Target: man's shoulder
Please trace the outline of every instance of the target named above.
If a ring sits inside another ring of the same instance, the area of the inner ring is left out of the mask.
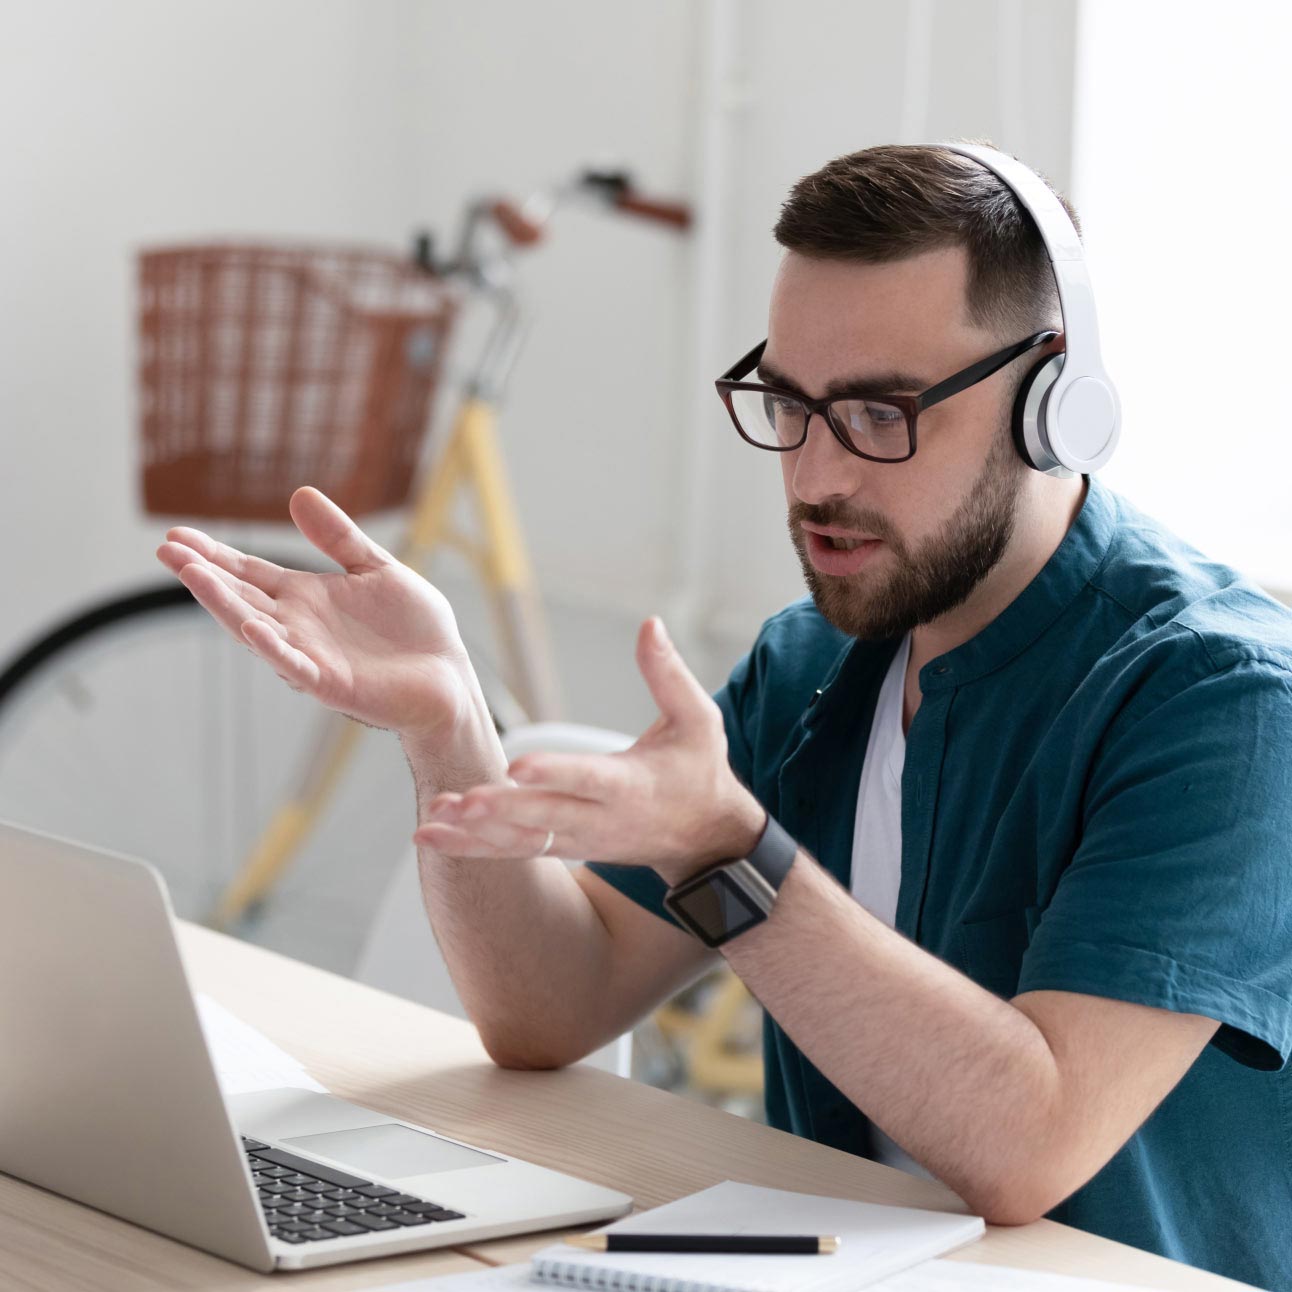
[[[733,671],[719,698],[724,708],[730,709],[748,735],[760,728],[764,737],[773,731],[780,732],[796,723],[816,690],[826,686],[855,641],[823,618],[809,595],[791,603],[764,621],[749,651]]]
[[[854,640],[825,619],[809,594],[785,606],[762,623],[752,650],[780,666],[801,663],[811,671],[833,664]]]
[[[1102,662],[1124,672],[1132,658],[1140,662],[1134,673],[1155,675],[1166,690],[1174,690],[1220,674],[1272,675],[1292,683],[1292,611],[1237,570],[1206,555],[1118,497],[1116,527],[1106,557],[1089,582],[1093,592],[1113,610],[1119,621],[1113,641]]]
[[[773,684],[775,690],[797,697],[806,689],[807,694],[829,687],[846,663],[851,679],[870,674],[882,676],[900,642],[895,638],[868,640],[856,639],[828,622],[809,595],[790,604],[764,622],[747,657],[749,681],[757,685]]]
[[[764,621],[752,645],[716,697],[724,717],[733,767],[764,802],[772,802],[776,772],[790,755],[801,736],[803,719],[813,705],[815,693],[828,686],[844,660],[861,644],[829,623],[821,614],[809,595],[788,605]]]

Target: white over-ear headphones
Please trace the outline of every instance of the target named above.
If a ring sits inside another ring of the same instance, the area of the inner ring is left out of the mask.
[[[1110,459],[1120,435],[1120,401],[1101,359],[1094,299],[1080,241],[1074,225],[1059,200],[1040,177],[1019,161],[989,146],[941,142],[935,146],[973,158],[1006,183],[1035,220],[1049,255],[1057,286],[1064,331],[1065,352],[1048,356],[1034,366],[1021,383],[1013,412],[1014,439],[1025,461],[1037,470],[1059,474],[1090,474]]]

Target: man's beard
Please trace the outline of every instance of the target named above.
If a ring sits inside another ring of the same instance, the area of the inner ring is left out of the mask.
[[[900,636],[915,627],[935,620],[962,604],[1002,558],[1014,531],[1018,499],[1027,467],[1017,456],[1008,431],[996,434],[991,452],[965,500],[937,533],[912,552],[883,515],[867,511],[854,512],[838,507],[814,507],[794,502],[788,514],[789,529],[811,596],[823,617],[842,632],[856,638],[876,640]],[[866,569],[849,576],[822,575],[811,565],[801,521],[859,530],[885,542],[894,568],[883,576]]]

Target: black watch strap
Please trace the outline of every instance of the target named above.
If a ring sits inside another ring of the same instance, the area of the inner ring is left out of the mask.
[[[766,826],[758,842],[745,858],[774,890],[778,890],[792,866],[799,846],[769,812]]]
[[[797,855],[797,844],[770,814],[756,844],[747,856],[714,863],[666,892],[662,902],[678,923],[711,948],[719,946],[767,919],[775,904],[777,894]]]

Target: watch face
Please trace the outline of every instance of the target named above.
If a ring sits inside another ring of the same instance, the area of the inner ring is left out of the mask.
[[[674,894],[671,906],[692,924],[703,939],[711,944],[723,941],[762,921],[767,916],[725,871],[718,870],[696,879],[694,888],[684,888]]]

